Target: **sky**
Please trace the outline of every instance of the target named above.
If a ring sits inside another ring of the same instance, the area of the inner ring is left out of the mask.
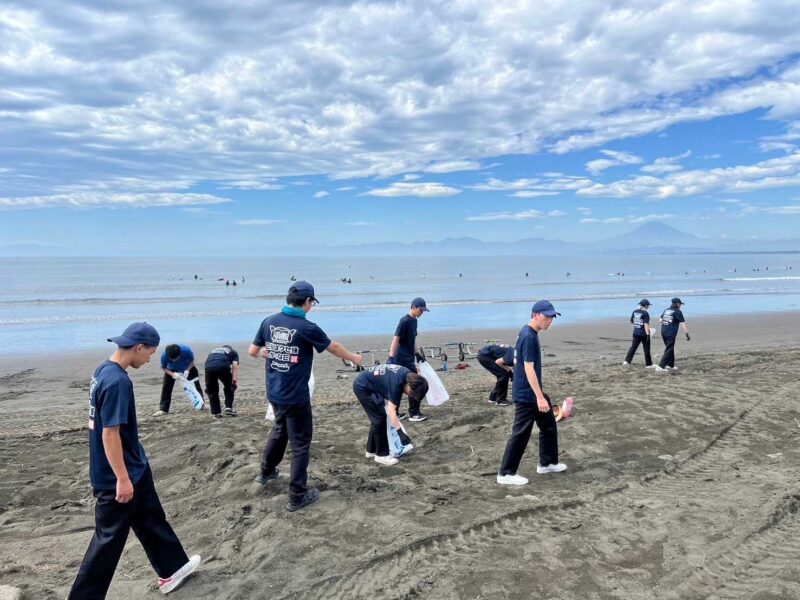
[[[284,2],[226,1],[0,0],[0,249],[37,247],[68,254],[232,255],[378,242],[420,242],[467,236],[490,242],[542,237],[572,241],[598,240],[618,235],[648,221],[661,221],[709,240],[799,238],[800,233],[800,15],[796,1],[508,1]]]

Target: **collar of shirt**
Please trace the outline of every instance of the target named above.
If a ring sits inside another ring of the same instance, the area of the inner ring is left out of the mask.
[[[297,308],[288,306],[284,306],[281,310],[282,313],[286,315],[295,317],[306,318],[306,312],[301,308]]]

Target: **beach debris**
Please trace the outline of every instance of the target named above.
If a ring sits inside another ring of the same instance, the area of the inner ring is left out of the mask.
[[[658,459],[666,461],[672,460],[673,458],[673,456],[668,454],[663,454],[665,455],[660,455],[659,454]]]
[[[768,454],[767,455],[768,457],[772,459],[774,459],[778,458],[782,456],[782,452],[776,452],[778,453]]]
[[[22,590],[18,588],[12,586],[6,585],[0,585],[0,600],[22,600]]]
[[[574,404],[574,397],[566,397],[561,407],[557,405],[553,405],[552,408],[556,422],[567,418],[572,415]]]

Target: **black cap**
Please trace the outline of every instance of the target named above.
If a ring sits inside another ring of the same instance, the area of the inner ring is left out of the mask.
[[[650,301],[649,300],[645,298],[646,299],[642,299],[639,303],[640,306],[646,307],[651,305]]]
[[[309,298],[313,301],[318,303],[319,301],[315,296],[315,292],[314,288],[310,283],[301,280],[293,283],[288,292],[291,294],[296,294],[302,297]]]
[[[684,304],[680,298],[676,297],[674,297],[673,299],[672,297],[671,303],[674,305],[682,305]]]

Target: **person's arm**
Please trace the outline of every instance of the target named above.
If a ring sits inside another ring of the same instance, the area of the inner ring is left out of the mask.
[[[234,361],[232,364],[232,379],[234,383],[238,383],[239,365],[238,361]]]
[[[643,325],[646,336],[650,336],[650,328],[649,323],[644,323]]]
[[[118,426],[104,428],[102,434],[102,439],[105,455],[117,479],[116,488],[116,501],[122,503],[128,503],[133,497],[134,489],[124,462],[122,444]]]
[[[174,379],[176,378],[176,373],[169,369],[165,367],[162,368],[163,372]]]
[[[389,350],[389,358],[393,360],[396,358],[397,351],[399,346],[399,336],[395,335],[392,339]]]
[[[689,334],[687,326],[685,321],[684,321],[682,322],[681,323],[681,327],[684,333],[685,333],[686,339],[689,342],[691,338]]]
[[[252,343],[249,347],[248,352],[249,356],[255,358],[260,357],[265,358],[265,349],[263,346],[259,346]]]
[[[512,367],[511,366],[507,366],[503,358],[502,357],[498,359],[495,362],[498,366],[505,369],[510,372],[512,371]]]
[[[341,359],[348,360],[359,366],[362,364],[362,356],[351,352],[337,342],[331,341],[330,345],[327,347],[327,351]]]
[[[527,379],[536,397],[538,407],[541,413],[550,410],[550,406],[544,396],[534,369],[534,362],[524,362],[524,367]]]
[[[397,407],[394,403],[387,401],[386,405],[388,408],[388,416],[391,426],[398,430],[402,429],[401,428],[401,424],[397,415]]]

